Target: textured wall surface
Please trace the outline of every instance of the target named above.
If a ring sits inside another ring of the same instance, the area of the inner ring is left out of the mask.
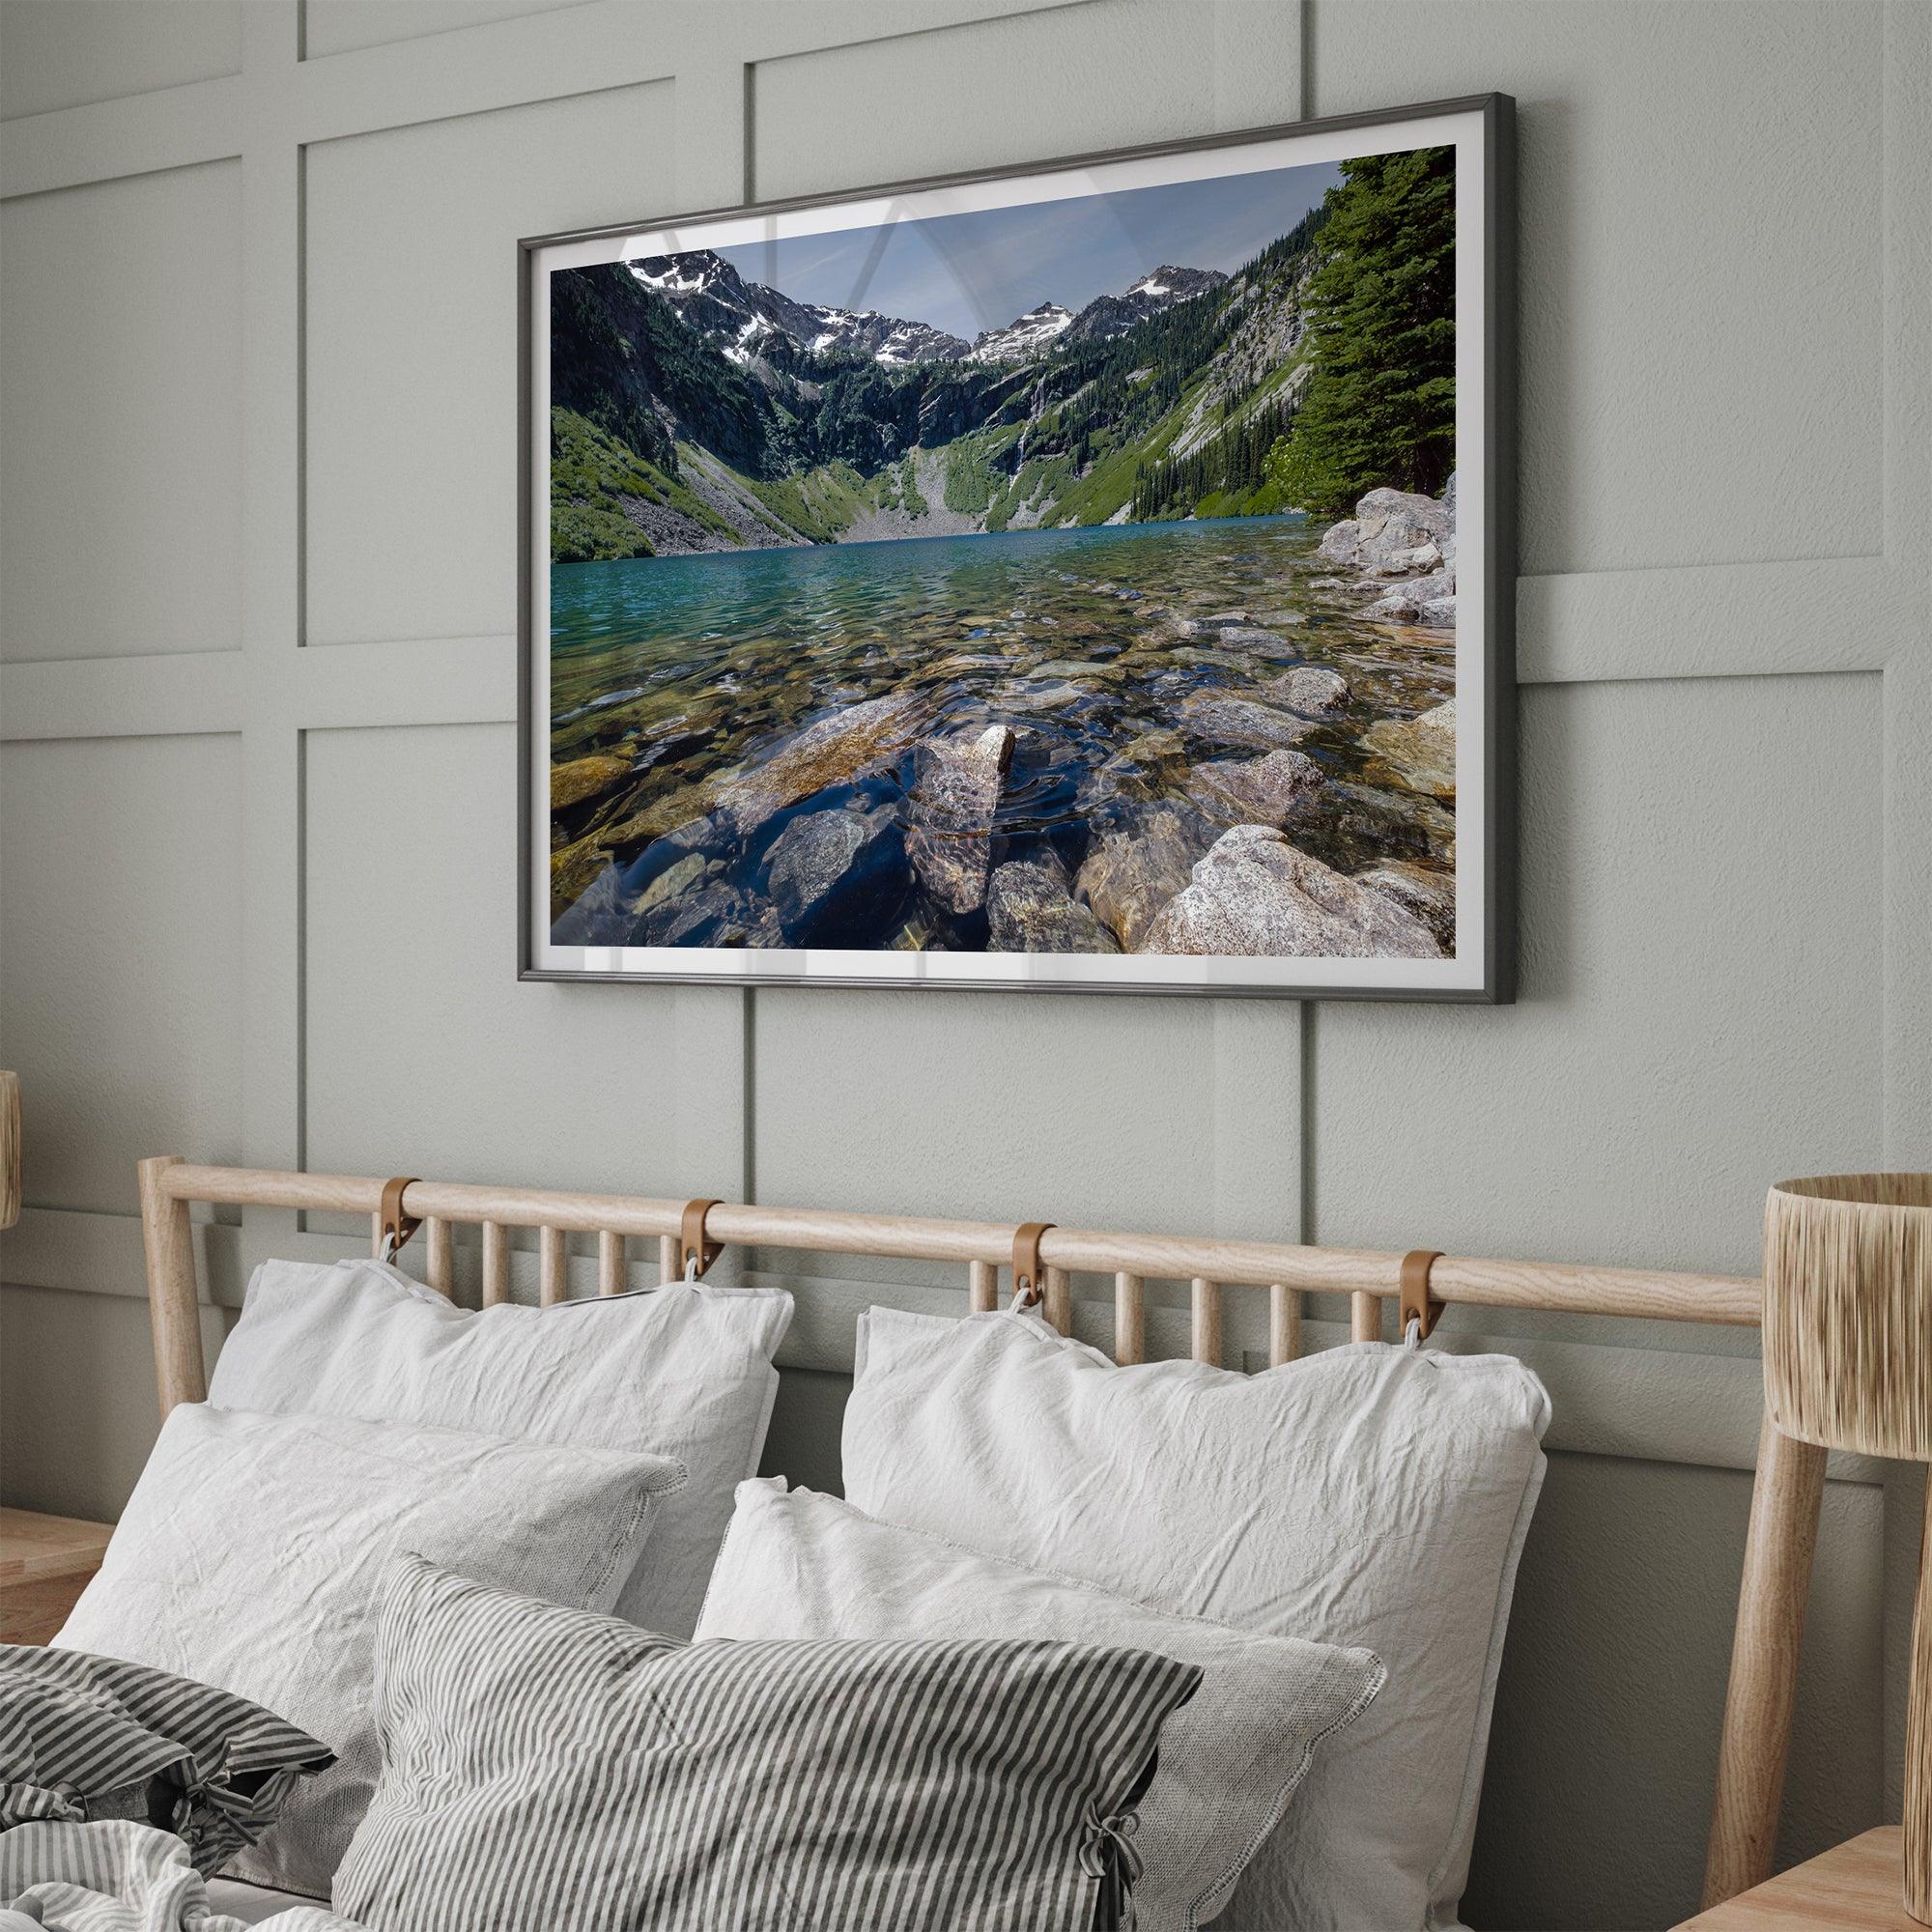
[[[0,1493],[10,1502],[106,1516],[120,1508],[155,1430],[131,1163],[142,1154],[527,1181],[1752,1272],[1765,1183],[1819,1168],[1932,1164],[1932,625],[1928,625],[1932,6],[1912,0],[0,0],[0,1058],[25,1085],[28,1211],[0,1253]],[[1509,1009],[517,984],[513,960],[515,240],[522,235],[1493,89],[1520,103],[1522,857],[1521,1003]],[[1447,1345],[1519,1347],[1555,1396],[1551,1476],[1518,1590],[1467,1914],[1480,1929],[1666,1926],[1690,1909],[1698,1881],[1760,1396],[1747,1337],[1451,1314]],[[1797,1857],[1895,1811],[1917,1485],[1906,1473],[1847,1460],[1830,1489],[1783,1839]],[[870,1299],[957,1307],[956,1279],[769,1253],[731,1261],[801,1288],[771,1463],[832,1486],[853,1317]],[[206,1230],[213,1338],[261,1255],[339,1248],[344,1234],[251,1211]],[[1230,1350],[1264,1346],[1246,1296],[1234,1298]]]

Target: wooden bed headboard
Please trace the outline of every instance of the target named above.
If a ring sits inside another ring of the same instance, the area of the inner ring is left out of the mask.
[[[1426,1337],[1441,1306],[1459,1304],[1745,1326],[1760,1323],[1760,1281],[1709,1275],[1095,1231],[1038,1223],[987,1223],[445,1182],[198,1166],[165,1155],[138,1163],[141,1209],[161,1411],[207,1396],[190,1203],[370,1215],[373,1250],[382,1251],[385,1220],[424,1228],[428,1285],[448,1295],[455,1290],[455,1226],[481,1227],[481,1302],[509,1301],[511,1230],[536,1230],[541,1302],[567,1299],[571,1236],[596,1236],[598,1292],[616,1294],[629,1285],[627,1242],[656,1240],[660,1279],[677,1280],[694,1250],[701,1272],[724,1244],[959,1264],[969,1310],[997,1307],[1002,1265],[1063,1334],[1071,1328],[1074,1273],[1113,1277],[1116,1361],[1144,1360],[1145,1282],[1171,1279],[1191,1284],[1191,1355],[1220,1363],[1224,1290],[1266,1290],[1271,1364],[1298,1355],[1303,1293],[1349,1293],[1355,1341],[1384,1337],[1383,1301],[1396,1301],[1398,1329],[1413,1319]],[[1782,1435],[1766,1420],[1761,1431],[1703,1896],[1709,1906],[1763,1881],[1772,1871],[1827,1453]]]

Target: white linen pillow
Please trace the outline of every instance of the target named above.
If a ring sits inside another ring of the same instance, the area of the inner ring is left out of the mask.
[[[1517,1563],[1542,1480],[1548,1397],[1517,1359],[1355,1344],[1252,1376],[1181,1360],[1123,1368],[1029,1316],[1001,1312],[955,1321],[875,1308],[862,1321],[859,1363],[843,1427],[846,1497],[870,1516],[952,1538],[1014,1561],[1074,1575],[1146,1603],[1263,1632],[1372,1649],[1388,1664],[1389,1684],[1369,1713],[1319,1757],[1280,1828],[1251,1863],[1220,1923],[1233,1932],[1435,1932],[1453,1925],[1466,1875],[1494,1688]]]
[[[367,1805],[380,1768],[372,1692],[375,1621],[391,1554],[412,1550],[497,1585],[579,1608],[608,1610],[660,1498],[683,1481],[672,1460],[334,1416],[266,1414],[184,1404],[172,1410],[95,1576],[53,1644],[128,1660],[213,1685],[270,1707],[329,1745],[339,1761],[293,1795],[273,1827],[230,1864],[232,1875],[321,1898]]]
[[[392,1267],[364,1259],[327,1265],[270,1261],[255,1270],[240,1321],[221,1350],[210,1386],[211,1403],[242,1409],[343,1414],[671,1457],[686,1465],[689,1485],[663,1506],[653,1526],[650,1561],[634,1572],[616,1602],[615,1613],[669,1635],[690,1636],[739,1481],[756,1474],[778,1382],[773,1357],[792,1319],[792,1296],[781,1291],[734,1291],[686,1283],[542,1309],[517,1304],[468,1312]]]
[[[1153,1783],[1139,1803],[1135,1845],[1145,1863],[1133,1892],[1136,1932],[1192,1932],[1220,1910],[1254,1852],[1276,1826],[1320,1746],[1365,1712],[1387,1675],[1374,1653],[1255,1634],[1138,1605],[1095,1586],[991,1557],[922,1532],[877,1521],[846,1503],[772,1479],[743,1483],[697,1630],[697,1639],[1041,1637],[1162,1654],[1202,1669],[1193,1698],[1166,1719]]]

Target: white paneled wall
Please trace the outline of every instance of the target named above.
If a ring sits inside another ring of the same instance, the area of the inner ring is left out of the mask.
[[[1816,1167],[1932,1164],[1932,620],[1928,620],[1932,7],[1909,0],[0,0],[0,1057],[26,1084],[28,1210],[0,1252],[0,1494],[85,1514],[117,1510],[153,1431],[131,1162],[146,1152],[348,1168],[1750,1271],[1764,1183]],[[1497,88],[1520,99],[1523,994],[1512,1009],[519,984],[514,979],[515,247],[518,236]],[[1758,1381],[1744,1337],[1506,1322],[1556,1394],[1552,1474],[1519,1589],[1467,1918],[1483,1929],[1666,1925],[1694,1902],[1748,1489]],[[1894,1811],[1916,1480],[1848,1462],[1831,1486],[1784,1837],[1796,1856]],[[752,1260],[802,1285],[772,1461],[829,1482],[854,1312],[871,1298],[931,1296],[913,1269],[807,1279],[795,1256]],[[218,1325],[256,1257],[335,1238],[257,1213],[207,1234]],[[1230,1345],[1259,1347],[1261,1327],[1236,1305]]]

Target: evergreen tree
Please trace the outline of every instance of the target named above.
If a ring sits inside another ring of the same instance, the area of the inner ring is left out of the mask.
[[[1327,193],[1322,264],[1310,280],[1306,299],[1311,376],[1288,434],[1267,454],[1267,475],[1291,503],[1317,512],[1344,511],[1372,487],[1390,486],[1435,496],[1455,466],[1455,173],[1453,149],[1434,148],[1344,161],[1342,185]]]

